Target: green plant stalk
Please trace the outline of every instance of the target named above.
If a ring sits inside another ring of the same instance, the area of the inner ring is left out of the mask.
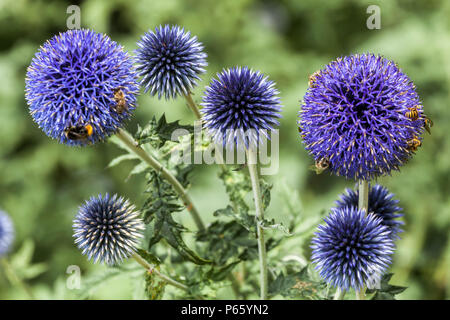
[[[198,107],[196,103],[194,102],[192,98],[191,93],[184,95],[184,96],[190,109],[191,109],[198,120],[201,120],[202,117]],[[228,277],[228,278],[231,282],[232,286],[232,289],[236,297],[237,299],[239,295],[239,290],[240,286],[238,282],[235,277],[231,273]],[[224,171],[226,168],[225,164],[219,162],[219,158],[217,152],[215,155],[216,161],[220,166]],[[233,207],[236,211],[236,206],[233,202]]]
[[[201,119],[201,114],[196,104],[193,100],[190,92],[186,95],[184,95],[185,98],[189,107],[193,112],[197,118],[197,119]]]
[[[344,297],[346,292],[345,290],[342,290],[338,288],[335,293],[334,298],[334,300],[343,300]]]
[[[358,204],[358,208],[365,211],[365,214],[368,214],[368,204],[369,184],[367,180],[359,180],[358,185],[358,191],[359,195]],[[365,287],[364,287],[359,290],[356,291],[356,299],[359,300],[364,300],[365,298]]]
[[[4,270],[5,274],[12,285],[15,285],[20,287],[25,291],[29,298],[34,300],[35,298],[29,287],[23,281],[15,272],[14,270],[6,258],[2,258],[1,260],[0,258],[0,263],[2,266]]]
[[[264,231],[260,223],[263,221],[264,217],[263,207],[261,195],[260,186],[257,169],[257,154],[255,149],[250,148],[247,150],[248,166],[251,179],[252,186],[255,205],[257,224],[257,236],[259,257],[260,271],[260,296],[262,300],[268,299],[268,283],[267,260],[267,255],[264,237]]]
[[[148,271],[154,273],[168,284],[169,284],[180,289],[187,291],[189,291],[189,287],[177,281],[162,273],[149,263],[137,253],[134,253],[132,256],[136,261]]]
[[[203,230],[205,227],[196,208],[193,203],[192,199],[184,188],[172,173],[168,170],[160,163],[143,149],[139,145],[129,133],[123,129],[119,129],[116,135],[129,149],[137,155],[150,166],[158,172],[171,184],[186,206],[188,210],[192,216],[199,230]]]

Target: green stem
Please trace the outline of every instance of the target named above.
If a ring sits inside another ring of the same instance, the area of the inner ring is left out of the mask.
[[[359,180],[358,185],[359,191],[359,197],[358,206],[360,210],[363,209],[364,209],[366,214],[368,213],[368,194],[369,190],[368,185],[368,181],[364,180]]]
[[[251,148],[247,150],[248,163],[248,167],[251,179],[252,186],[255,205],[257,224],[257,236],[259,256],[260,272],[260,296],[262,300],[266,300],[268,297],[268,284],[267,261],[267,256],[264,237],[264,231],[260,223],[263,221],[264,217],[263,207],[261,195],[260,186],[257,169],[257,154],[255,149]]]
[[[197,118],[197,119],[201,119],[201,114],[196,104],[193,100],[191,94],[191,93],[186,94],[188,95],[184,95],[185,98],[189,107],[193,112]]]
[[[358,207],[359,209],[364,211],[367,216],[368,213],[368,205],[369,197],[368,199],[369,188],[369,184],[367,180],[359,180],[358,185],[358,194],[359,192]],[[359,300],[365,300],[365,287],[360,288],[362,289],[356,291],[356,299]]]
[[[12,285],[15,285],[20,287],[25,291],[29,298],[34,300],[35,298],[33,294],[30,289],[15,272],[14,270],[6,258],[2,258],[1,260],[0,258],[0,262],[4,270],[5,274]]]
[[[346,292],[345,290],[342,290],[338,288],[336,291],[335,295],[334,296],[334,300],[343,300],[344,297]]]
[[[193,203],[192,199],[184,188],[172,173],[168,170],[160,163],[143,149],[138,144],[130,134],[126,131],[122,129],[119,129],[116,135],[129,149],[137,155],[150,166],[158,172],[171,184],[186,206],[188,211],[190,212],[199,230],[203,230],[205,227],[196,208]]]
[[[188,291],[189,291],[189,287],[177,281],[162,273],[149,263],[137,253],[134,253],[132,257],[142,266],[148,271],[156,274],[157,275],[166,282],[166,283],[183,290]]]

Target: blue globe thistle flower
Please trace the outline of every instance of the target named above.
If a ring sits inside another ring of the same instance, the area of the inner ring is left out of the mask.
[[[316,264],[316,268],[323,279],[332,286],[345,290],[351,288],[358,290],[365,286],[371,287],[379,281],[391,262],[391,256],[394,251],[394,243],[391,237],[388,227],[382,224],[382,219],[372,214],[365,215],[365,212],[354,207],[346,207],[339,209],[332,208],[329,216],[324,219],[326,225],[320,225],[312,240],[312,261]]]
[[[137,70],[142,77],[141,84],[146,92],[150,91],[153,96],[157,94],[159,99],[164,95],[166,99],[173,98],[181,94],[187,95],[197,83],[200,74],[204,73],[207,65],[206,59],[207,55],[203,51],[203,45],[198,41],[196,36],[191,36],[190,32],[185,32],[185,30],[177,26],[173,26],[165,25],[164,27],[160,26],[144,34],[141,39],[137,44],[139,48],[136,51]]]
[[[421,144],[420,136],[423,131],[425,116],[413,83],[398,67],[395,63],[382,57],[371,54],[358,54],[336,59],[323,69],[313,74],[299,114],[299,130],[307,149],[314,157],[316,161],[325,161],[332,172],[350,179],[360,179],[367,180],[381,175],[390,174],[391,170],[396,170],[410,158]]]
[[[228,146],[234,145],[257,146],[260,142],[260,135],[270,138],[267,132],[273,130],[279,123],[281,109],[280,100],[278,96],[279,92],[275,88],[275,83],[258,71],[254,71],[246,67],[234,67],[217,74],[217,79],[213,79],[210,85],[206,87],[202,104],[203,121],[208,131],[215,141]]]
[[[75,242],[82,251],[82,253],[95,263],[98,262],[113,265],[117,264],[132,255],[136,250],[142,237],[142,232],[144,229],[144,224],[134,206],[122,197],[115,195],[111,197],[107,193],[106,196],[91,197],[85,204],[81,206],[73,224]]]
[[[368,212],[373,214],[382,219],[382,224],[388,227],[394,240],[399,238],[398,233],[402,232],[401,225],[405,224],[401,221],[396,220],[404,215],[401,213],[402,208],[398,206],[399,200],[393,200],[394,194],[390,193],[388,189],[380,185],[377,184],[369,188],[368,207]],[[352,207],[358,207],[358,202],[359,194],[358,190],[354,190],[347,188],[345,193],[340,196],[340,200],[336,201],[337,208]]]
[[[14,227],[12,222],[9,216],[4,212],[0,210],[0,257],[6,255],[9,251],[13,243],[14,239]]]
[[[115,133],[135,108],[136,98],[139,88],[137,81],[137,75],[132,65],[132,60],[122,47],[105,35],[97,33],[91,30],[70,30],[55,36],[42,45],[28,68],[26,82],[26,92],[25,96],[33,119],[48,136],[70,146],[79,146],[98,142]]]

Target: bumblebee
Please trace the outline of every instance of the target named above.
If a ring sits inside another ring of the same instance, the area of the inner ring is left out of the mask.
[[[419,117],[419,113],[416,106],[415,107],[409,108],[407,109],[410,110],[406,112],[405,115],[408,118],[413,121],[417,120]]]
[[[407,141],[407,147],[408,151],[415,152],[417,151],[418,147],[420,147],[422,143],[421,142],[417,137],[415,137],[412,139]]]
[[[316,172],[316,174],[320,174],[324,171],[329,168],[329,161],[327,158],[323,158],[321,159],[316,161],[315,164],[310,167],[310,169]]]
[[[425,116],[424,121],[424,127],[429,134],[431,134],[431,128],[433,125],[433,121],[429,118]]]
[[[70,140],[74,140],[78,141],[85,140],[93,134],[93,129],[92,125],[88,124],[87,125],[83,125],[71,126],[67,127],[64,131],[65,136]]]
[[[121,89],[119,88],[118,88],[114,90],[114,100],[116,103],[116,104],[114,108],[116,111],[116,112],[120,114],[124,112],[124,111],[128,111],[128,107],[126,102],[125,95]]]
[[[312,88],[314,88],[314,86],[316,79],[320,72],[321,71],[317,71],[315,72],[309,76],[308,86]]]

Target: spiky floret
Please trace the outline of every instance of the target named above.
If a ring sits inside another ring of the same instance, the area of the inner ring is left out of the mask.
[[[325,224],[319,226],[312,241],[312,259],[321,277],[331,285],[344,290],[351,288],[358,290],[365,286],[371,287],[379,281],[391,262],[391,257],[395,247],[388,228],[382,224],[382,219],[372,214],[365,215],[365,212],[354,207],[346,207],[339,209],[332,208],[329,216],[324,219]]]
[[[77,215],[74,220],[73,225],[75,242],[82,251],[82,253],[95,263],[98,262],[110,265],[114,265],[119,263],[133,254],[136,250],[143,235],[144,224],[134,206],[129,201],[115,195],[111,197],[107,194],[105,196],[91,197],[85,204],[81,206]]]
[[[244,144],[247,148],[251,145],[258,145],[260,141],[260,136],[263,135],[270,139],[269,132],[279,125],[279,121],[281,109],[280,100],[278,96],[279,92],[275,88],[275,83],[258,71],[254,71],[246,67],[234,67],[217,74],[217,78],[213,79],[210,84],[205,90],[202,104],[204,108],[201,111],[205,125],[214,140],[227,146]]]
[[[299,128],[306,148],[317,161],[324,158],[328,160],[330,170],[338,175],[342,175],[350,179],[362,179],[367,180],[381,175],[390,174],[391,170],[396,170],[411,157],[416,149],[409,147],[414,138],[421,140],[420,136],[423,131],[424,119],[423,110],[413,83],[398,67],[395,63],[382,57],[371,54],[357,54],[336,59],[321,70],[315,73],[304,99],[299,116]],[[406,116],[412,107],[416,107],[419,115],[415,121]]]
[[[382,224],[388,227],[394,240],[399,238],[398,233],[402,232],[401,226],[405,223],[397,219],[403,216],[401,212],[402,208],[398,206],[399,200],[393,200],[394,194],[390,193],[388,189],[380,185],[377,184],[371,187],[370,185],[368,203],[368,212],[374,214],[382,219]],[[359,194],[358,190],[354,190],[347,188],[345,193],[340,196],[340,200],[336,201],[337,208],[350,207],[358,207],[358,198]]]
[[[203,45],[198,41],[196,36],[191,36],[190,32],[185,32],[184,28],[177,26],[172,26],[166,25],[157,27],[152,31],[150,30],[142,36],[140,41],[137,44],[139,48],[136,51],[137,70],[142,77],[141,84],[144,88],[145,92],[149,91],[152,96],[158,94],[159,99],[163,96],[167,99],[183,94],[187,95],[196,85],[200,74],[204,73],[207,65],[206,59],[207,55],[203,51]]]
[[[10,218],[5,212],[0,210],[0,258],[8,253],[14,241],[14,227],[12,222]]]
[[[36,54],[28,68],[26,82],[26,92],[25,96],[33,119],[48,136],[68,145],[84,145],[94,143],[104,139],[117,131],[130,116],[135,107],[139,87],[137,81],[137,75],[132,65],[132,59],[120,46],[106,35],[83,29],[84,30],[69,30],[56,36],[44,43]],[[83,138],[75,139],[69,139],[67,135],[68,127],[81,127],[91,125],[92,132]],[[114,94],[118,90],[122,91],[126,104],[124,110],[116,110],[117,103]]]

